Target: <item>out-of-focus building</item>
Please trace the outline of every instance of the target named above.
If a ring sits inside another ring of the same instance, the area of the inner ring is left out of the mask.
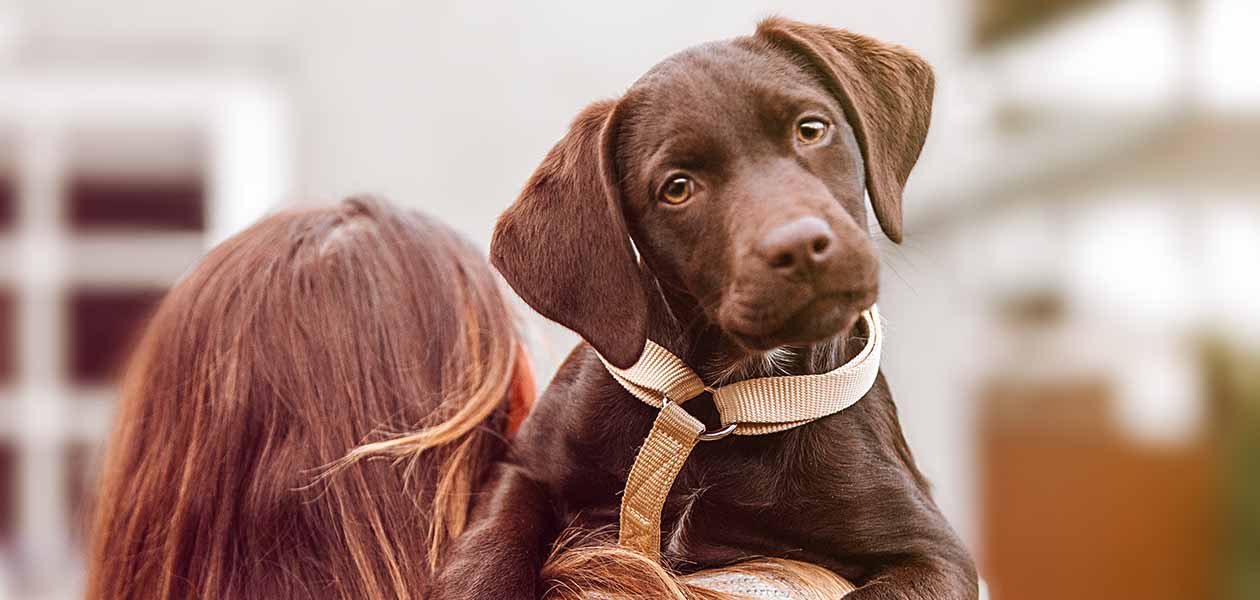
[[[289,193],[292,161],[287,99],[271,78],[228,60],[152,62],[132,49],[24,37],[14,13],[0,10],[0,598],[64,598],[79,595],[87,517],[101,449],[110,429],[115,381],[145,318],[169,286],[213,243],[251,222]]]
[[[1260,510],[1240,500],[1255,497],[1238,479],[1237,429],[1227,417],[1254,413],[1255,395],[1223,394],[1211,353],[1256,346],[1260,339],[1260,76],[1251,65],[1260,48],[1252,32],[1260,14],[1254,3],[1227,0],[1122,2],[983,0],[977,3],[976,46],[957,75],[970,114],[933,131],[932,161],[911,183],[923,207],[911,213],[909,263],[924,262],[935,287],[923,288],[920,268],[901,271],[908,285],[887,309],[941,335],[935,345],[902,347],[897,365],[913,373],[949,352],[967,355],[940,368],[957,370],[948,411],[968,397],[975,415],[966,439],[974,444],[978,550],[995,598],[1251,598],[1257,593],[1255,516]]]
[[[892,0],[878,3],[759,0],[695,3],[641,1],[611,9],[575,0],[536,6],[492,2],[358,3],[223,0],[204,5],[143,0],[0,0],[0,598],[68,599],[81,594],[83,523],[100,446],[110,427],[114,376],[144,314],[207,247],[277,206],[371,192],[426,210],[484,245],[496,217],[585,102],[618,94],[658,59],[695,43],[749,33],[757,19],[773,13],[852,29],[910,46],[935,64],[938,86],[932,133],[906,194],[907,242],[886,244],[882,307],[889,333],[885,364],[910,442],[945,512],[977,553],[994,598],[1251,598],[1260,593],[1260,478],[1253,473],[1260,462],[1260,306],[1260,77],[1252,63],[1260,53],[1260,7],[1252,0]],[[522,309],[543,383],[576,338]]]

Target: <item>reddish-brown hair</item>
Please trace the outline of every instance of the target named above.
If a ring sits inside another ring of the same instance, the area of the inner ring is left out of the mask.
[[[744,562],[685,575],[643,554],[615,543],[609,529],[590,531],[571,529],[562,534],[543,567],[541,575],[546,587],[544,598],[548,600],[587,600],[592,598],[627,599],[651,598],[655,600],[753,600],[758,597],[788,597],[800,600],[831,600],[841,598],[856,588],[851,583],[825,568],[799,561],[774,558],[754,558]]]
[[[257,598],[364,599],[425,597],[433,561],[449,539],[462,530],[470,494],[486,466],[501,453],[518,347],[511,318],[485,260],[449,229],[421,216],[356,197],[334,208],[285,212],[265,220],[213,249],[165,298],[149,325],[124,382],[115,431],[109,445],[92,534],[88,598],[96,599]],[[383,454],[391,460],[359,460]],[[390,438],[391,432],[418,432]]]

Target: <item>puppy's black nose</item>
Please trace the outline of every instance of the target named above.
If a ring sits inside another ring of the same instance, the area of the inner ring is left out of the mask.
[[[808,270],[828,260],[833,253],[835,244],[835,235],[829,225],[819,217],[804,217],[776,227],[766,234],[756,248],[757,252],[770,267],[780,272],[791,273]]]

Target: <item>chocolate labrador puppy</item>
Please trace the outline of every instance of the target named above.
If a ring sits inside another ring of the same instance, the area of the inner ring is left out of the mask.
[[[619,99],[594,103],[580,114],[497,224],[491,258],[513,288],[538,312],[578,332],[587,341],[570,355],[516,438],[513,461],[499,466],[475,506],[470,528],[447,559],[434,592],[438,599],[534,598],[542,593],[539,569],[562,528],[615,525],[628,470],[657,412],[623,391],[595,354],[622,368],[635,363],[649,336],[694,367],[711,386],[759,376],[821,373],[837,367],[863,346],[854,322],[877,299],[878,256],[866,229],[865,194],[886,236],[901,241],[901,192],[928,133],[934,76],[924,60],[902,48],[836,29],[770,18],[760,24],[755,35],[691,48],[658,64]],[[851,599],[976,599],[977,577],[972,558],[935,505],[902,435],[889,388],[881,375],[866,397],[845,411],[778,434],[726,438],[697,446],[674,485],[663,513],[663,557],[684,571],[729,564],[753,557],[785,557],[822,565],[860,585]],[[706,395],[686,404],[697,417],[713,425],[716,413]]]

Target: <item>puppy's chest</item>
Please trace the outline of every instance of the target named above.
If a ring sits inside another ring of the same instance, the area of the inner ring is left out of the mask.
[[[839,519],[834,493],[827,489],[831,483],[798,469],[797,461],[779,454],[763,455],[754,461],[738,456],[723,456],[702,451],[683,469],[666,502],[662,517],[662,553],[681,564],[714,565],[759,555],[778,555],[803,547],[820,518]]]

